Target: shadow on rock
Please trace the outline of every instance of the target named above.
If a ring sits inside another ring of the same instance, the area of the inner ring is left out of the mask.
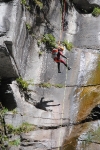
[[[45,101],[43,101],[44,97],[42,97],[40,101],[41,102],[34,102],[34,106],[39,109],[41,109],[45,111],[53,111],[51,110],[46,108],[46,107],[55,106],[59,106],[60,104],[53,105],[49,104],[51,105],[47,104],[50,102],[55,102],[53,100]]]

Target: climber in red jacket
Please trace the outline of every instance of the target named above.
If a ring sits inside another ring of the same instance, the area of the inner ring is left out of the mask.
[[[56,49],[55,47],[52,51],[52,57],[54,60],[58,65],[58,73],[61,73],[60,68],[60,63],[63,63],[68,69],[69,70],[72,68],[68,67],[67,63],[59,57],[61,56],[67,59],[67,57],[62,54],[62,53],[64,49],[63,47],[59,47]]]

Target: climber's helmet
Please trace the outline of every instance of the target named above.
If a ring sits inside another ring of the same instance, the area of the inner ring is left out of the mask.
[[[64,47],[60,46],[59,45],[58,50],[63,51],[64,49]]]

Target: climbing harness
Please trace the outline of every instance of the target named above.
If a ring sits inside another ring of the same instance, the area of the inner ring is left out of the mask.
[[[58,50],[59,52],[60,50],[61,54],[64,49],[64,47],[59,46],[56,50],[55,47],[52,51],[52,57],[53,59],[59,57],[57,56],[58,54]]]

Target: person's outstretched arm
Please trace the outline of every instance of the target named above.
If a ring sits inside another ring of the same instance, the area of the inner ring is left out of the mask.
[[[63,57],[67,59],[66,55],[65,57],[59,50],[59,54]]]

